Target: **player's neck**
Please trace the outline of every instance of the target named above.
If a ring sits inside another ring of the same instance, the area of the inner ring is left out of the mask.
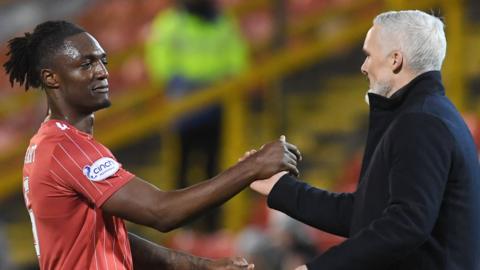
[[[93,135],[94,114],[93,112],[87,113],[80,112],[79,110],[67,105],[63,99],[56,99],[51,97],[47,95],[48,99],[48,114],[47,119],[54,119],[64,121],[68,123],[73,126],[79,130],[89,134]]]
[[[91,114],[79,117],[80,116],[74,116],[65,114],[61,114],[50,111],[47,117],[47,120],[54,119],[65,121],[79,130],[89,134],[93,135],[94,115],[93,113]]]
[[[84,117],[72,125],[76,127],[77,129],[82,131],[91,135],[93,135],[94,116],[93,112],[92,114],[88,115],[89,116]]]

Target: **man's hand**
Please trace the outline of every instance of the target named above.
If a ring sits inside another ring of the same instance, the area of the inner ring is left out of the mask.
[[[207,269],[212,270],[238,270],[242,269],[246,270],[246,269],[250,270],[254,269],[254,265],[247,262],[246,259],[240,257],[236,257],[234,258],[226,258],[210,261],[212,262],[208,265]]]
[[[302,265],[294,269],[297,270],[307,270],[309,269],[305,266],[307,265]]]
[[[253,154],[256,153],[257,150],[253,149],[248,151],[243,156],[237,160],[239,161],[237,162],[241,162]]]
[[[273,187],[278,181],[281,177],[288,173],[289,172],[283,171],[276,174],[269,178],[261,180],[257,180],[253,182],[250,184],[250,188],[259,193],[265,196],[268,196],[271,191]]]
[[[297,167],[297,161],[301,160],[301,153],[295,145],[286,142],[285,138],[282,134],[280,140],[269,143],[263,146],[257,151],[249,151],[243,158],[243,162],[249,162],[251,167],[255,172],[255,179],[266,179],[279,172],[284,171],[288,171],[295,175],[299,174]]]

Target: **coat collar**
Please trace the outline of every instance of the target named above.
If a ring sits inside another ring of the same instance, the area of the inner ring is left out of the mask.
[[[384,110],[394,110],[406,101],[410,97],[421,95],[430,94],[437,94],[444,95],[445,93],[444,88],[441,81],[441,75],[440,71],[429,71],[419,75],[412,80],[406,85],[400,89],[393,95],[389,98],[376,94],[372,93],[368,93],[368,97],[371,111]]]

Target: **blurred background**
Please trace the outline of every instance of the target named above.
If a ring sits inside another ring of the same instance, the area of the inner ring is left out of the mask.
[[[76,22],[96,37],[108,54],[112,107],[96,114],[95,137],[109,148],[128,170],[166,190],[180,188],[197,183],[236,163],[246,150],[255,148],[283,134],[302,151],[301,179],[316,186],[337,191],[354,191],[366,135],[368,108],[363,99],[369,84],[361,74],[363,40],[375,15],[383,11],[405,9],[420,9],[437,15],[445,20],[448,45],[446,59],[442,72],[448,95],[464,115],[478,143],[480,136],[480,2],[475,0],[178,0],[0,0],[0,61],[6,62],[6,42],[14,36],[32,30],[35,25],[45,20],[64,19]],[[223,206],[181,228],[165,234],[128,223],[129,230],[163,245],[206,257],[245,256],[256,264],[256,269],[291,269],[343,240],[296,222],[282,214],[268,209],[265,198],[247,189]],[[21,171],[24,153],[29,139],[36,131],[46,114],[46,103],[40,89],[33,89],[27,92],[18,87],[11,88],[7,77],[1,71],[0,80],[0,248],[0,269],[37,269],[30,224],[21,193]]]

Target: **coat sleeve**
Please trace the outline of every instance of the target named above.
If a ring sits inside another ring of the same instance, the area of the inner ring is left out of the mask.
[[[366,227],[341,244],[327,251],[307,264],[308,269],[343,269],[354,270],[383,269],[403,258],[412,250],[420,246],[429,238],[437,219],[453,158],[454,144],[453,136],[447,128],[440,120],[433,116],[417,113],[411,113],[401,117],[393,126],[388,141],[384,141],[385,147],[385,154],[390,166],[388,179],[389,185],[389,203],[379,218],[373,221]],[[373,193],[366,196],[375,196]]]
[[[350,193],[334,193],[313,187],[305,183],[298,181],[292,176],[287,174],[280,179],[269,194],[267,204],[272,208],[280,211],[304,223],[317,228],[340,236],[347,237],[350,229],[350,225],[354,196]]]

